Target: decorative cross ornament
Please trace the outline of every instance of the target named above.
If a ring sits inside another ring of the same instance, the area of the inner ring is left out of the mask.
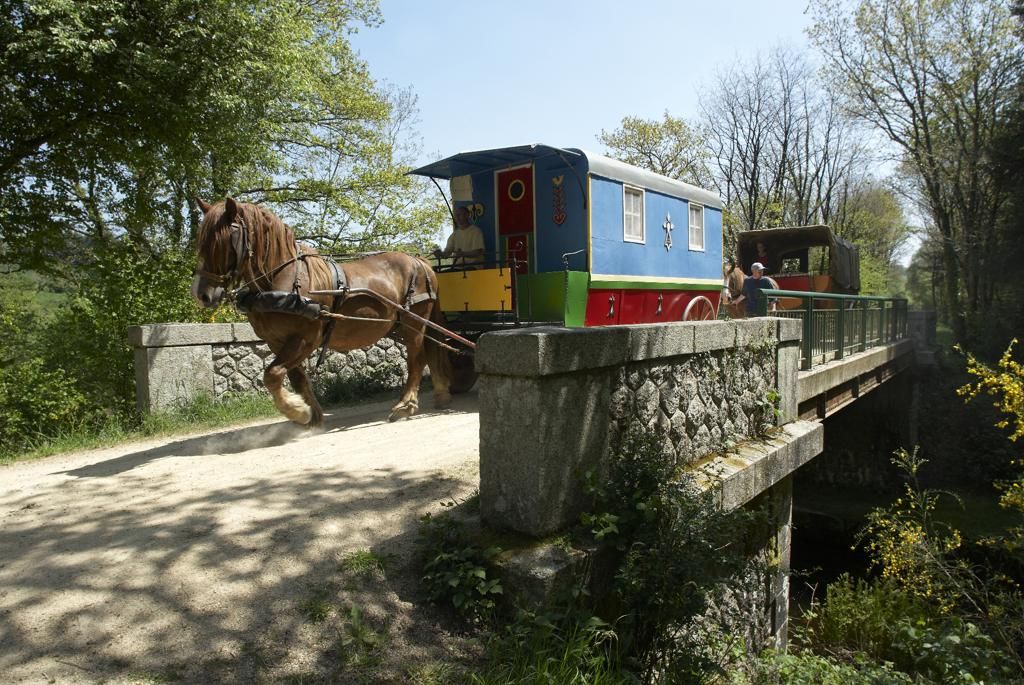
[[[670,251],[673,245],[671,232],[674,228],[671,218],[670,213],[667,213],[665,222],[663,224],[663,228],[665,231],[665,236],[664,245],[666,250]]]

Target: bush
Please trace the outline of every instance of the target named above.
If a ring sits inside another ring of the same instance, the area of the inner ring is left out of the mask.
[[[972,683],[986,681],[1005,682],[1013,679],[1014,663],[975,623],[944,614],[942,607],[931,604],[917,594],[904,589],[896,579],[856,580],[844,576],[828,587],[825,602],[812,605],[793,625],[793,639],[795,643],[820,654],[867,663],[888,664],[905,673],[920,676],[933,683]]]
[[[78,389],[75,379],[69,377],[61,368],[47,368],[41,358],[33,358],[21,363],[6,365],[0,369],[0,459],[14,457],[43,438],[76,429],[89,424],[91,417],[87,399]]]
[[[340,373],[324,373],[322,378],[313,377],[313,384],[320,399],[327,404],[346,402],[364,398],[369,395],[402,386],[406,376],[406,368],[401,360],[388,359],[374,367],[368,365],[344,375]],[[316,360],[316,353],[311,359]]]
[[[457,521],[448,512],[436,517],[428,513],[421,518],[421,543],[424,560],[422,582],[431,601],[451,606],[459,615],[472,623],[481,623],[490,618],[495,610],[495,596],[502,594],[503,589],[499,580],[494,577],[494,570],[491,562],[500,551],[497,547],[481,548],[470,539],[463,524]]]
[[[852,578],[845,574],[828,586],[826,598],[821,604],[816,602],[795,621],[793,639],[798,644],[829,654],[860,653],[877,660],[886,660],[892,657],[892,627],[905,618],[916,620],[923,619],[929,615],[928,607],[915,597],[901,590],[895,582],[883,579],[873,582]]]
[[[594,511],[582,516],[600,547],[597,556],[613,556],[615,569],[609,599],[599,613],[615,620],[626,664],[636,670],[645,681],[698,682],[721,669],[719,645],[709,643],[710,629],[700,624],[731,621],[727,614],[752,583],[764,590],[763,578],[752,578],[770,569],[756,569],[750,560],[755,554],[747,546],[760,522],[762,512],[720,510],[713,490],[700,487],[691,475],[683,473],[663,447],[664,437],[655,433],[629,435],[611,457],[607,475],[588,474],[588,490],[594,498]],[[758,620],[753,614],[731,617],[741,623]],[[713,607],[727,607],[715,617]]]
[[[39,311],[25,289],[25,283],[19,283],[17,288],[0,290],[0,357],[3,361],[0,371],[0,458],[11,458],[45,437],[77,428],[92,418],[86,399],[75,379],[52,360],[42,356],[47,350],[40,339],[40,332],[50,323],[45,311]]]
[[[134,415],[134,363],[132,349],[127,340],[127,330],[129,326],[150,323],[203,321],[206,317],[191,299],[190,286],[195,260],[194,254],[170,248],[160,251],[158,256],[135,249],[132,245],[116,243],[103,251],[96,263],[82,270],[77,292],[40,334],[41,342],[56,355],[56,360],[78,383],[80,389],[94,404],[122,417]]]
[[[739,674],[733,678],[733,685],[911,685],[919,681],[884,664],[876,664],[861,660],[854,665],[842,663],[833,659],[806,652],[787,654],[775,652],[766,652],[756,661],[747,673]]]

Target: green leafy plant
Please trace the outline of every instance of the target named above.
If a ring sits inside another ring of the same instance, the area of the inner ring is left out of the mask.
[[[429,513],[421,518],[421,537],[424,559],[422,582],[431,601],[450,605],[459,615],[473,623],[482,622],[491,616],[496,606],[495,598],[504,592],[499,578],[494,578],[491,562],[500,551],[497,547],[482,548],[470,539],[463,524],[455,520],[448,512],[434,517]]]
[[[357,667],[373,666],[377,663],[379,651],[387,641],[387,632],[373,629],[364,619],[362,610],[357,606],[353,604],[345,614],[345,619],[338,641],[343,661]]]
[[[776,389],[771,388],[764,395],[758,397],[751,417],[756,435],[763,436],[769,434],[778,423],[780,414],[781,396]]]
[[[673,457],[663,449],[664,437],[655,433],[628,434],[612,456],[606,474],[588,473],[586,486],[595,504],[582,518],[599,547],[598,554],[612,559],[611,594],[598,613],[617,618],[615,624],[626,663],[645,681],[654,681],[661,674],[673,674],[666,682],[694,682],[719,668],[717,648],[706,641],[707,633],[695,625],[708,620],[713,606],[724,606],[723,597],[732,589],[747,582],[742,577],[751,570],[750,552],[744,541],[752,538],[761,513],[746,511],[724,512],[717,504],[714,491],[701,487],[689,473],[680,471]]]

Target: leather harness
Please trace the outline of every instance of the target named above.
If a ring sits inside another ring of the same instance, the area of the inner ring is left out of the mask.
[[[246,291],[236,302],[245,311],[250,308],[266,311],[279,311],[307,316],[302,311],[302,304],[312,305],[313,301],[299,294],[299,274],[296,270],[292,293],[287,294],[282,291],[258,291],[250,294],[247,284],[236,290],[236,293]],[[232,242],[236,255],[234,268],[227,274],[218,274],[197,268],[195,273],[218,285],[225,286],[236,280],[241,275],[244,262],[254,256],[244,218],[238,215],[230,228],[238,231],[238,238]],[[269,277],[291,263],[303,263],[310,257],[317,257],[324,260],[333,273],[333,290],[337,291],[329,308],[320,308],[332,314],[337,313],[343,304],[350,288],[348,279],[343,267],[328,256],[303,253],[300,244],[296,242],[296,256],[275,267],[263,275]],[[437,299],[428,275],[424,274],[424,263],[419,259],[415,259],[416,268],[410,279],[405,298],[404,309],[409,310],[421,301]],[[337,317],[326,316],[321,335],[320,351],[315,368],[319,369],[325,357]],[[416,294],[417,278],[424,275],[425,292]],[[264,296],[265,302],[259,302],[260,296]],[[308,265],[306,265],[307,274],[311,276]],[[396,328],[399,323],[396,317]]]

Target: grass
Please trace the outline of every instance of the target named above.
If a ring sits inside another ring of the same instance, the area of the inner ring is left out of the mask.
[[[383,573],[385,568],[385,559],[377,555],[370,550],[366,549],[361,549],[347,555],[340,561],[339,570],[340,570],[359,578],[364,578],[373,577]]]
[[[407,672],[408,682],[420,685],[451,685],[465,682],[466,676],[462,669],[452,664],[438,661],[434,661],[411,667]]]
[[[471,675],[469,681],[473,685],[505,685],[511,683],[523,685],[547,685],[553,683],[568,685],[624,685],[637,682],[636,678],[609,663],[605,650],[612,646],[601,643],[594,633],[575,625],[566,631],[536,631],[524,641],[505,639],[491,646],[491,662],[479,672]]]
[[[277,411],[269,396],[255,394],[234,395],[222,400],[214,400],[206,396],[201,396],[176,409],[148,414],[138,420],[120,417],[112,417],[102,425],[73,428],[53,436],[40,438],[26,450],[16,453],[0,452],[0,465],[45,457],[60,453],[105,447],[132,440],[193,432],[202,429],[214,428],[277,415]]]

